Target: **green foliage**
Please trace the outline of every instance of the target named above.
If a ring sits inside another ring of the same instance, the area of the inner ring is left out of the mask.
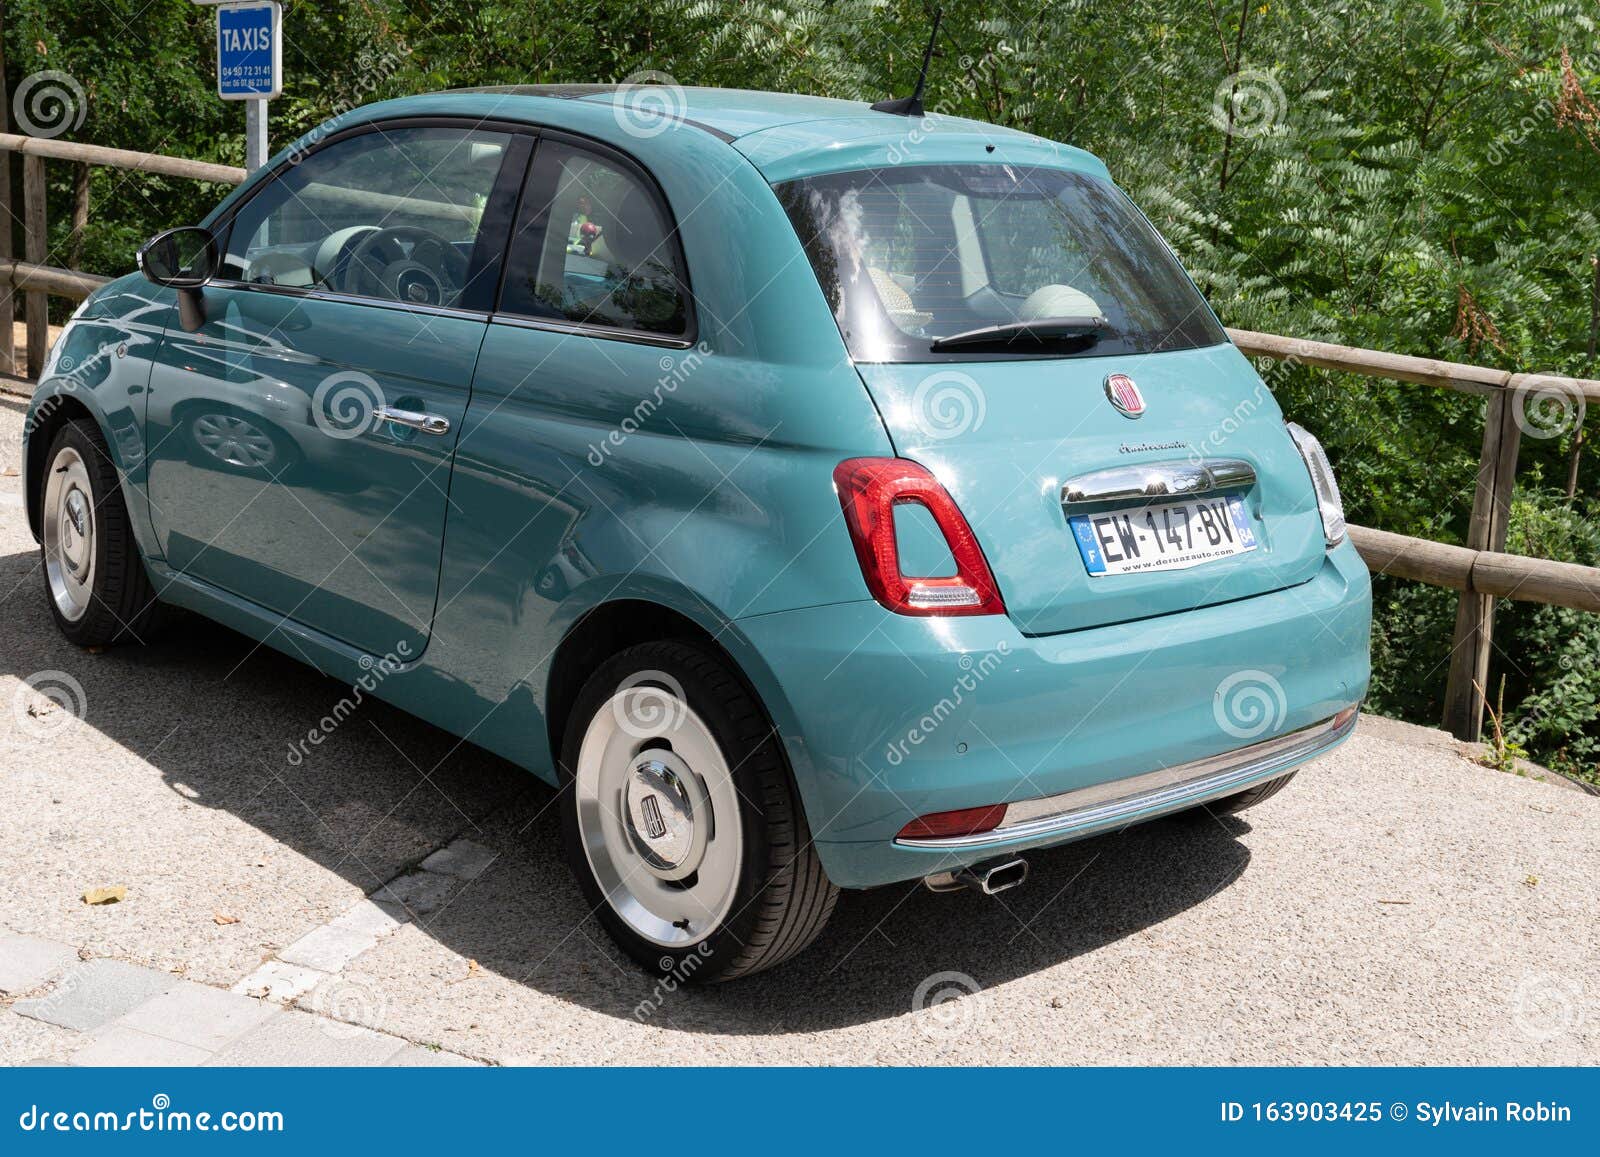
[[[948,4],[927,100],[938,115],[968,115],[1077,144],[1098,153],[1171,241],[1228,325],[1524,370],[1588,373],[1592,259],[1600,250],[1600,44],[1592,0],[1490,5],[1474,0],[1109,4],[1099,0],[1040,0],[1032,5]],[[288,0],[285,96],[271,108],[277,146],[353,104],[414,91],[492,83],[618,80],[649,69],[681,82],[866,98],[909,91],[932,7],[921,0],[656,0],[630,5],[523,0]],[[8,0],[4,43],[10,87],[40,68],[63,69],[85,84],[90,108],[76,139],[239,163],[243,108],[215,99],[211,12],[181,0]],[[1262,366],[1286,413],[1320,433],[1338,468],[1353,521],[1450,542],[1464,537],[1482,434],[1482,401],[1424,387],[1381,383],[1303,367]],[[1492,684],[1506,678],[1506,733],[1538,755],[1596,775],[1600,725],[1600,618],[1510,602],[1499,610]],[[1455,605],[1452,593],[1381,579],[1376,586],[1374,706],[1425,722],[1437,721]],[[1600,469],[1585,455],[1574,509],[1563,502],[1572,431],[1525,440],[1511,550],[1594,563]],[[96,169],[83,266],[108,273],[128,268],[136,242],[161,227],[197,218],[219,192],[189,183]],[[71,167],[51,165],[53,249],[66,248]]]

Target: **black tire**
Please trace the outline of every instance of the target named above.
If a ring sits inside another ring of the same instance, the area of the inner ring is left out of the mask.
[[[782,746],[757,699],[719,656],[690,641],[659,641],[632,646],[603,663],[586,682],[566,723],[560,763],[565,854],[589,907],[623,951],[653,973],[673,972],[687,982],[704,983],[730,980],[778,965],[808,946],[825,927],[839,893],[826,876],[811,839]],[[591,723],[623,684],[635,685],[644,672],[664,673],[680,686],[685,701],[713,735],[731,772],[739,798],[743,850],[735,900],[721,926],[680,950],[666,948],[641,936],[617,914],[596,877],[580,835],[575,779],[580,747]]]
[[[1291,772],[1248,789],[1203,805],[1206,810],[1215,815],[1233,814],[1254,806],[1275,795],[1286,787],[1294,777],[1295,773]]]
[[[50,474],[56,471],[64,449],[74,450],[86,469],[93,515],[93,573],[88,585],[88,604],[77,618],[67,616],[52,589],[48,534],[41,548],[41,570],[45,577],[46,601],[62,635],[80,647],[96,647],[125,642],[145,642],[155,636],[165,619],[164,608],[158,601],[138,548],[116,469],[103,436],[93,420],[79,419],[63,424],[50,446],[40,491],[40,526],[60,513],[44,508],[50,491]]]

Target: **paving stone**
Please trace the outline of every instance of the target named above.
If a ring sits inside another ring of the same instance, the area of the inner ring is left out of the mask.
[[[232,986],[233,993],[259,997],[276,1002],[287,1003],[309,991],[331,975],[317,969],[272,959],[264,963],[253,972]]]
[[[416,1045],[408,1045],[388,1061],[388,1065],[396,1067],[485,1067],[482,1063],[459,1055],[441,1050],[432,1050]]]
[[[424,859],[420,866],[423,870],[445,874],[464,880],[476,879],[498,858],[499,853],[492,849],[465,839],[458,839]]]
[[[125,1027],[209,1052],[218,1050],[278,1011],[275,1005],[259,999],[184,981],[177,987],[140,1005],[120,1019],[112,1028]]]
[[[404,1040],[300,1011],[286,1010],[266,1021],[217,1053],[207,1064],[213,1066],[340,1066],[384,1064],[405,1046]]]
[[[460,881],[453,877],[431,872],[415,872],[384,884],[373,896],[374,900],[402,905],[413,916],[429,914],[441,907],[460,886]]]
[[[178,983],[178,978],[168,973],[115,960],[101,959],[78,964],[62,975],[51,992],[43,997],[15,1002],[12,1007],[17,1014],[80,1031],[90,1031],[118,1018],[149,999],[169,990]]]
[[[369,933],[326,925],[311,931],[277,954],[286,963],[302,965],[330,973],[338,972],[357,956],[375,945],[376,937]]]
[[[402,905],[365,899],[330,921],[329,926],[380,937],[389,934],[408,921],[410,916]]]
[[[70,1064],[80,1067],[198,1066],[211,1059],[212,1051],[147,1033],[118,1023],[94,1037],[91,1043],[72,1057]]]
[[[77,961],[76,951],[72,946],[30,936],[10,935],[0,938],[0,993],[14,994],[28,991],[42,984],[52,975]]]

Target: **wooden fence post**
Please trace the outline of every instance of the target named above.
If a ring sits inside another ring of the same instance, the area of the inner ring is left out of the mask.
[[[43,156],[23,154],[23,189],[25,257],[31,264],[45,265],[48,254],[45,164]],[[48,322],[48,294],[42,290],[28,290],[25,297],[26,338],[29,380],[37,381],[43,366],[49,343]]]
[[[1502,552],[1505,546],[1521,436],[1518,392],[1506,386],[1490,394],[1487,407],[1483,443],[1466,546],[1477,551]],[[1460,595],[1444,702],[1443,727],[1461,740],[1474,741],[1480,738],[1484,711],[1484,696],[1489,695],[1488,676],[1495,599],[1468,589]]]
[[[65,264],[68,269],[81,270],[85,240],[90,211],[91,167],[87,162],[77,162],[73,169],[73,193],[67,254]]]
[[[0,374],[17,376],[14,345],[15,304],[11,285],[0,285]],[[13,255],[11,192],[12,164],[10,151],[0,149],[0,260],[10,259]],[[4,5],[0,5],[0,133],[9,133],[9,112],[5,74],[4,45]]]

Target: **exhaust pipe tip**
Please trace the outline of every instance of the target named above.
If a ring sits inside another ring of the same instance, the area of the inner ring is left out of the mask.
[[[1028,862],[1020,856],[989,861],[953,871],[933,874],[924,878],[924,885],[934,892],[970,890],[986,895],[994,895],[1019,886],[1026,881],[1030,870]]]

